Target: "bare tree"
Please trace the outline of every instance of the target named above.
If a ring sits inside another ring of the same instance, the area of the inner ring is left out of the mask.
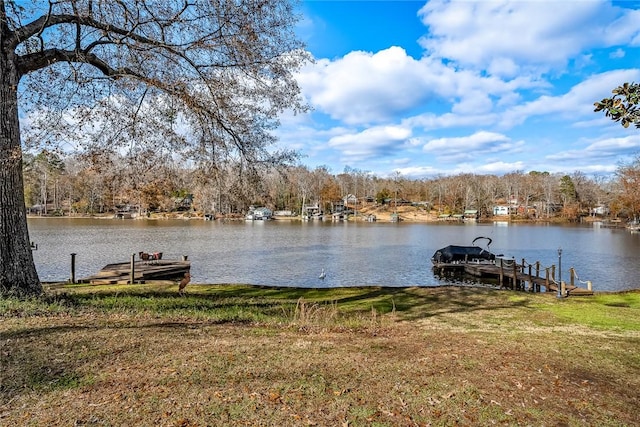
[[[627,217],[637,221],[640,211],[640,155],[634,158],[634,160],[627,164],[620,164],[616,172],[616,175],[619,186],[619,193],[617,199],[620,205],[626,211]]]
[[[269,131],[278,124],[278,115],[287,108],[297,112],[305,109],[293,74],[307,58],[293,32],[297,17],[292,0],[202,1],[172,0],[68,0],[21,2],[0,0],[0,176],[0,293],[23,295],[40,293],[41,288],[30,249],[23,194],[21,129],[18,114],[18,96],[23,110],[35,112],[24,136],[25,143],[55,144],[61,141],[98,147],[109,145],[123,151],[132,144],[154,144],[196,159],[210,158],[214,153],[216,162],[236,160],[245,171],[261,165],[276,164],[295,160],[295,152],[269,151],[275,137]]]

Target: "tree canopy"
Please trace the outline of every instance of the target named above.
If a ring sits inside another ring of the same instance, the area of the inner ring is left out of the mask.
[[[638,110],[638,104],[640,104],[640,84],[632,83],[625,83],[612,91],[613,96],[594,103],[596,112],[604,111],[606,116],[617,122],[620,122],[623,127],[628,128],[630,124],[634,124],[636,128],[640,128],[640,110]]]
[[[306,109],[293,73],[308,59],[293,31],[298,18],[293,0],[118,0],[68,0],[20,2],[0,0],[0,120],[2,127],[0,140],[0,170],[0,199],[3,205],[0,215],[0,293],[33,294],[41,290],[30,249],[25,210],[21,159],[23,147],[79,148],[97,153],[110,150],[128,155],[133,161],[146,152],[177,154],[212,173],[229,162],[236,164],[238,173],[254,172],[261,167],[290,163],[296,159],[296,152],[276,149],[272,131],[283,111],[301,112]],[[20,127],[19,117],[28,117]]]

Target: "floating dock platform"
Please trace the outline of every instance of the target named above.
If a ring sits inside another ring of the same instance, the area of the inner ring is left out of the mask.
[[[133,271],[133,283],[143,283],[149,280],[179,280],[183,278],[185,274],[190,272],[190,262],[185,260],[181,261],[175,260],[153,260],[151,261],[140,261],[109,264],[104,267],[97,273],[81,280],[81,282],[93,284],[126,284],[132,282],[131,277]]]

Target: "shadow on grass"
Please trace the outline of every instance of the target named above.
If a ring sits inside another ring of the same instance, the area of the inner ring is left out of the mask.
[[[109,287],[96,287],[92,292],[91,287],[65,289],[60,293],[48,296],[51,301],[74,309],[125,312],[151,312],[159,314],[195,316],[199,318],[211,318],[218,322],[279,321],[291,321],[289,317],[301,301],[318,306],[330,305],[337,308],[341,314],[346,316],[371,312],[383,314],[392,312],[404,321],[437,316],[442,314],[530,307],[532,300],[526,294],[486,288],[446,286],[440,287],[356,287],[334,288],[302,288],[241,285],[191,285],[185,296],[179,296],[174,285],[142,285]]]
[[[402,320],[414,320],[433,317],[449,313],[459,313],[529,307],[531,301],[527,298],[510,298],[514,294],[504,291],[481,288],[443,286],[430,288],[409,287],[405,288],[362,288],[363,292],[359,295],[337,299],[339,306],[350,306],[362,309],[373,308],[382,313],[395,312]]]

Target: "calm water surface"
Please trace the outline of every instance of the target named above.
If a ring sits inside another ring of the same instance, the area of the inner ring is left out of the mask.
[[[493,240],[490,250],[505,257],[532,262],[539,260],[545,267],[558,262],[557,248],[562,247],[562,279],[569,280],[568,267],[574,267],[580,280],[591,280],[595,290],[620,290],[640,287],[640,234],[594,226],[518,225],[502,223],[482,224],[457,224],[318,222],[282,221],[228,222],[193,220],[164,220],[156,221],[97,219],[33,218],[29,220],[30,239],[39,245],[33,256],[42,281],[63,281],[70,276],[70,253],[77,253],[76,276],[82,278],[95,273],[106,264],[129,261],[131,254],[141,252],[163,252],[164,259],[177,259],[186,254],[192,263],[191,270],[193,283],[244,283],[275,286],[332,287],[371,285],[400,286],[437,286],[445,283],[433,275],[430,259],[436,250],[450,244],[469,245],[476,236],[487,236]],[[327,275],[323,281],[317,277],[324,267]]]

